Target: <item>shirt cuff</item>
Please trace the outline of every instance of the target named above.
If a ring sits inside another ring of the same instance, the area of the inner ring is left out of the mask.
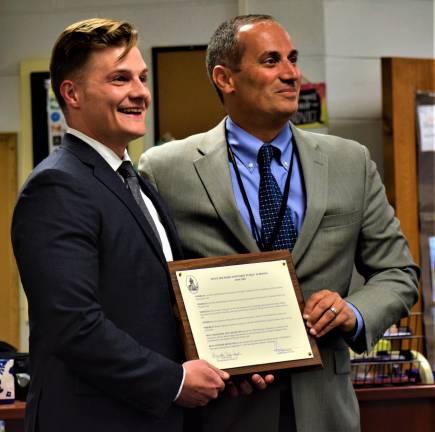
[[[177,393],[173,401],[175,402],[178,398],[179,397],[182,390],[183,384],[184,386],[185,376],[185,372],[186,374],[184,367],[182,367],[183,369],[183,373],[182,380]]]
[[[351,303],[348,301],[346,301],[349,306],[353,311],[356,317],[356,324],[353,330],[349,333],[346,336],[347,339],[353,342],[357,340],[357,339],[360,335],[363,329],[364,325],[364,321],[361,314],[357,308]]]

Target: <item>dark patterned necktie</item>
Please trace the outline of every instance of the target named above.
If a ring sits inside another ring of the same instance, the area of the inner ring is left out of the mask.
[[[292,250],[297,238],[297,231],[293,222],[290,210],[286,205],[286,207],[280,228],[271,245],[270,243],[272,234],[277,223],[281,204],[283,197],[277,182],[272,173],[271,168],[271,163],[273,156],[273,147],[269,144],[265,144],[260,149],[258,155],[258,159],[260,175],[259,198],[259,209],[261,221],[261,234],[263,242],[267,250],[272,250],[287,249]]]
[[[160,236],[159,235],[156,226],[142,197],[141,193],[141,189],[139,184],[139,180],[137,174],[132,165],[130,161],[123,161],[121,165],[118,169],[118,173],[124,178],[126,186],[131,192],[135,200],[140,208],[151,228],[156,238],[159,242],[161,244]]]

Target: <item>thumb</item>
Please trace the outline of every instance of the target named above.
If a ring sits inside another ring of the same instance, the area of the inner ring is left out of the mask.
[[[208,362],[209,367],[217,373],[222,380],[227,380],[230,378],[230,374],[227,372],[218,368],[213,365],[209,363]]]

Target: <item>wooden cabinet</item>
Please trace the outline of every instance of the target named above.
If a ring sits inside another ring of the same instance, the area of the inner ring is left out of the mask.
[[[12,404],[0,404],[0,420],[5,420],[6,432],[24,432],[24,418],[25,402],[17,401]]]
[[[435,59],[390,58],[382,58],[383,129],[384,139],[384,181],[388,197],[395,209],[403,231],[408,239],[411,251],[417,263],[421,264],[418,195],[418,174],[416,132],[416,95],[417,91],[435,92]],[[435,432],[435,385],[403,385],[356,389],[361,411],[362,432],[398,432],[412,430]],[[413,310],[423,317],[414,323],[413,334],[425,334],[428,352],[423,353],[433,361],[433,317],[432,305],[424,304],[424,296],[420,294],[420,300]]]
[[[361,428],[362,432],[406,432],[410,431],[427,432],[434,432],[435,428],[435,386],[418,385],[414,386],[390,387],[359,389],[356,391],[360,406],[361,412]]]
[[[382,58],[382,78],[384,145],[384,181],[388,197],[400,220],[402,229],[408,240],[412,254],[417,263],[421,265],[420,232],[420,226],[418,202],[418,173],[416,131],[416,92],[435,92],[435,60],[431,59],[396,58]],[[420,300],[414,308],[415,312],[423,312],[424,319],[416,323],[418,327],[413,329],[415,334],[426,334],[427,350],[426,355],[434,368],[435,363],[434,328],[433,316],[435,312],[432,303],[430,293],[430,287],[424,286],[420,291]],[[423,273],[430,272],[427,266],[422,268]]]

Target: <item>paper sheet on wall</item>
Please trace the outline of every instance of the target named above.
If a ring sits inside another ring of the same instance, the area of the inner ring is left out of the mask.
[[[418,125],[419,131],[420,143],[420,147],[422,152],[431,151],[435,151],[435,105],[419,105],[417,108]]]

